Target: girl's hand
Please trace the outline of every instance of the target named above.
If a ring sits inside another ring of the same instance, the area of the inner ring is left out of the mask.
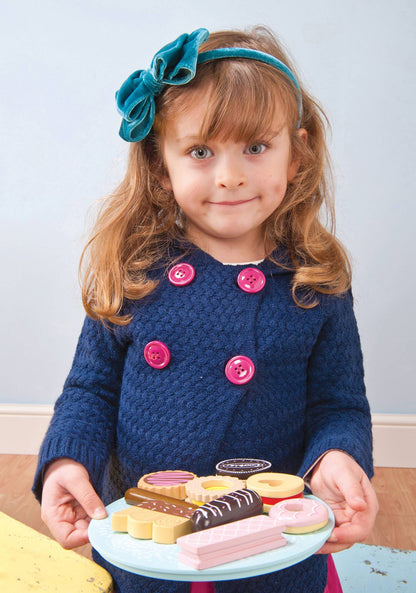
[[[42,494],[41,513],[42,519],[48,527],[55,539],[66,549],[76,548],[89,542],[87,530],[91,518],[102,519],[108,515],[102,502],[91,485],[88,473],[85,467],[79,463],[67,458],[62,458],[51,463],[45,474]]]
[[[335,518],[335,527],[329,539],[319,553],[333,553],[351,547],[354,543],[364,541],[370,533],[375,521],[378,510],[378,501],[374,490],[366,474],[356,461],[347,454],[340,451],[329,451],[320,461],[314,469],[310,483],[312,492],[327,503],[333,510]]]

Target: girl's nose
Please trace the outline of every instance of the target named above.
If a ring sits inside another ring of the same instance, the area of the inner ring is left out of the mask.
[[[218,163],[216,178],[217,188],[236,189],[246,183],[246,176],[243,164],[239,159],[230,157],[225,157]]]

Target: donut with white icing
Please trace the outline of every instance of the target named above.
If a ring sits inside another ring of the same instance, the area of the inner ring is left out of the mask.
[[[282,501],[274,505],[269,511],[269,515],[277,524],[285,526],[284,532],[295,534],[303,534],[318,530],[327,524],[329,517],[329,513],[327,507],[319,501],[312,498],[301,498],[297,499],[290,499]]]

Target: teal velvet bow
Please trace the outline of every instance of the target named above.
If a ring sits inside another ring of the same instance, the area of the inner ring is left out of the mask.
[[[128,77],[116,94],[116,100],[117,108],[123,119],[119,133],[122,138],[129,142],[138,142],[147,136],[153,124],[155,115],[155,99],[168,85],[182,85],[187,83],[195,77],[199,47],[209,36],[207,29],[201,28],[190,34],[183,34],[156,53],[152,60],[149,70],[138,70]]]
[[[200,28],[189,35],[183,34],[156,53],[151,63],[150,69],[136,71],[125,81],[116,95],[117,108],[123,119],[119,133],[122,138],[129,142],[137,142],[146,137],[153,125],[155,114],[155,99],[168,85],[184,85],[194,78],[197,65],[211,60],[233,58],[253,59],[271,65],[285,74],[294,86],[297,95],[298,113],[297,129],[300,127],[302,116],[302,97],[301,88],[293,72],[282,62],[272,55],[264,52],[243,47],[230,47],[214,49],[198,54],[199,46],[209,37],[209,32],[205,28]]]

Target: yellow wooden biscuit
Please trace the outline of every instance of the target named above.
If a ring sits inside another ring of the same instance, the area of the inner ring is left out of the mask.
[[[231,476],[207,476],[195,478],[186,484],[186,492],[187,496],[186,500],[198,505],[209,502],[221,496],[242,488],[245,488],[245,481],[239,479]]]
[[[190,519],[132,506],[113,513],[111,520],[111,526],[113,531],[126,532],[131,536],[138,539],[152,539],[154,542],[164,544],[171,544],[175,543],[177,538],[183,535],[186,535],[192,531],[192,524]]]
[[[304,483],[303,479],[295,475],[271,472],[262,472],[250,476],[247,480],[247,488],[254,490],[263,498],[263,511],[268,512],[274,504],[280,500],[300,495],[303,491],[304,487]]]
[[[292,497],[302,492],[304,488],[304,483],[303,479],[295,475],[270,472],[265,472],[250,476],[247,480],[247,487],[256,491],[261,497],[276,498],[280,499]]]

